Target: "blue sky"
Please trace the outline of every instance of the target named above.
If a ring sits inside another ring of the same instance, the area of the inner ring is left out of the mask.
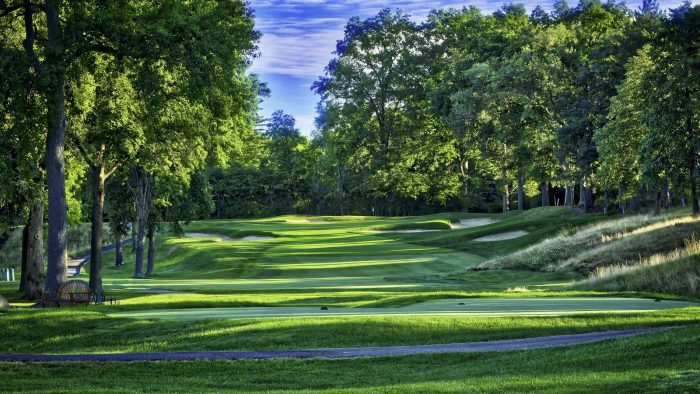
[[[332,55],[337,40],[341,39],[346,22],[352,16],[366,18],[374,15],[383,8],[399,8],[408,13],[418,22],[422,21],[432,8],[458,8],[474,5],[486,13],[492,12],[506,2],[483,0],[469,1],[441,0],[437,1],[413,0],[383,1],[378,0],[249,0],[255,12],[257,29],[263,34],[260,44],[261,57],[255,60],[251,71],[260,75],[262,81],[268,82],[272,95],[262,103],[261,110],[263,116],[267,116],[276,110],[281,109],[295,117],[298,126],[304,134],[309,135],[312,130],[316,104],[320,98],[310,91],[311,84],[321,75]],[[538,4],[549,10],[554,0],[539,1],[526,0],[513,2],[524,4],[529,12]],[[677,7],[683,0],[659,0],[662,8]],[[627,1],[629,7],[636,9],[641,1]],[[578,0],[570,0],[568,4],[575,6]],[[700,0],[694,0],[695,5]]]

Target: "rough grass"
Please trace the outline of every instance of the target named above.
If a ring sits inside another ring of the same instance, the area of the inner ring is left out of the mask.
[[[547,269],[564,270],[573,270],[587,274],[599,268],[614,265],[634,265],[655,255],[671,253],[675,251],[686,247],[687,240],[700,236],[700,221],[685,218],[677,220],[660,222],[656,224],[642,227],[630,233],[613,237],[598,247],[588,250]]]
[[[688,216],[680,216],[676,213],[669,216],[655,216],[639,215],[601,222],[578,230],[574,228],[564,228],[557,236],[545,239],[520,251],[487,260],[471,268],[475,270],[490,269],[508,269],[542,271],[550,271],[562,268],[584,271],[592,269],[598,264],[611,264],[620,263],[632,257],[640,258],[637,251],[647,255],[654,254],[664,250],[669,251],[681,245],[676,241],[698,230],[698,222],[693,220]],[[649,242],[657,237],[663,237],[663,242]]]
[[[700,242],[697,238],[685,239],[685,247],[666,254],[658,254],[643,259],[636,264],[614,265],[599,267],[592,273],[588,279],[576,285],[577,288],[610,291],[651,291],[663,293],[696,296],[700,296]]]
[[[272,360],[107,363],[46,363],[34,364],[8,363],[0,364],[0,388],[6,393],[87,393],[100,392],[121,393],[144,392],[224,392],[355,393],[378,392],[402,393],[413,392],[433,393],[437,392],[524,393],[538,392],[557,393],[592,392],[611,393],[696,393],[700,382],[700,328],[696,326],[680,329],[571,347],[495,353],[451,354],[335,360]]]

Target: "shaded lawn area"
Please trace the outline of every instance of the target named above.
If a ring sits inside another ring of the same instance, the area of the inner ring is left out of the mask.
[[[571,347],[496,353],[426,355],[344,360],[273,360],[170,362],[29,364],[9,363],[0,364],[0,387],[5,392],[74,392],[78,386],[81,392],[218,392],[225,391],[248,392],[467,392],[617,392],[621,393],[646,392],[695,392],[700,385],[700,326]]]
[[[119,318],[107,316],[99,312],[74,309],[62,310],[10,311],[0,318],[0,348],[3,353],[94,353],[172,351],[289,349],[403,345],[449,343],[519,338],[646,327],[690,325],[700,324],[700,308],[684,308],[661,311],[617,314],[611,313],[549,317],[463,317],[439,316],[379,316],[306,318],[218,319],[193,321]]]

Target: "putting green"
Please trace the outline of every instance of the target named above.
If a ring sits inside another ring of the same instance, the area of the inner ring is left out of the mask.
[[[331,307],[326,310],[316,307],[264,307],[242,308],[202,308],[155,310],[113,313],[108,316],[142,319],[158,319],[181,320],[264,318],[298,317],[351,316],[382,315],[439,315],[485,317],[526,316],[555,316],[576,314],[642,312],[685,307],[700,306],[700,304],[680,301],[666,301],[656,302],[650,299],[597,297],[543,297],[539,298],[489,298],[445,299],[429,301],[399,308],[337,308]]]

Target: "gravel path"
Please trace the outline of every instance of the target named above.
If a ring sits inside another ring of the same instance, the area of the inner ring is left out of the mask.
[[[405,346],[315,349],[301,350],[228,351],[173,352],[102,354],[40,355],[18,354],[0,354],[0,362],[120,362],[143,361],[224,360],[259,359],[293,358],[298,359],[321,358],[336,359],[362,357],[396,356],[422,354],[500,351],[520,350],[575,345],[634,335],[665,331],[676,327],[662,327],[660,328],[636,329],[578,334],[482,342]]]

